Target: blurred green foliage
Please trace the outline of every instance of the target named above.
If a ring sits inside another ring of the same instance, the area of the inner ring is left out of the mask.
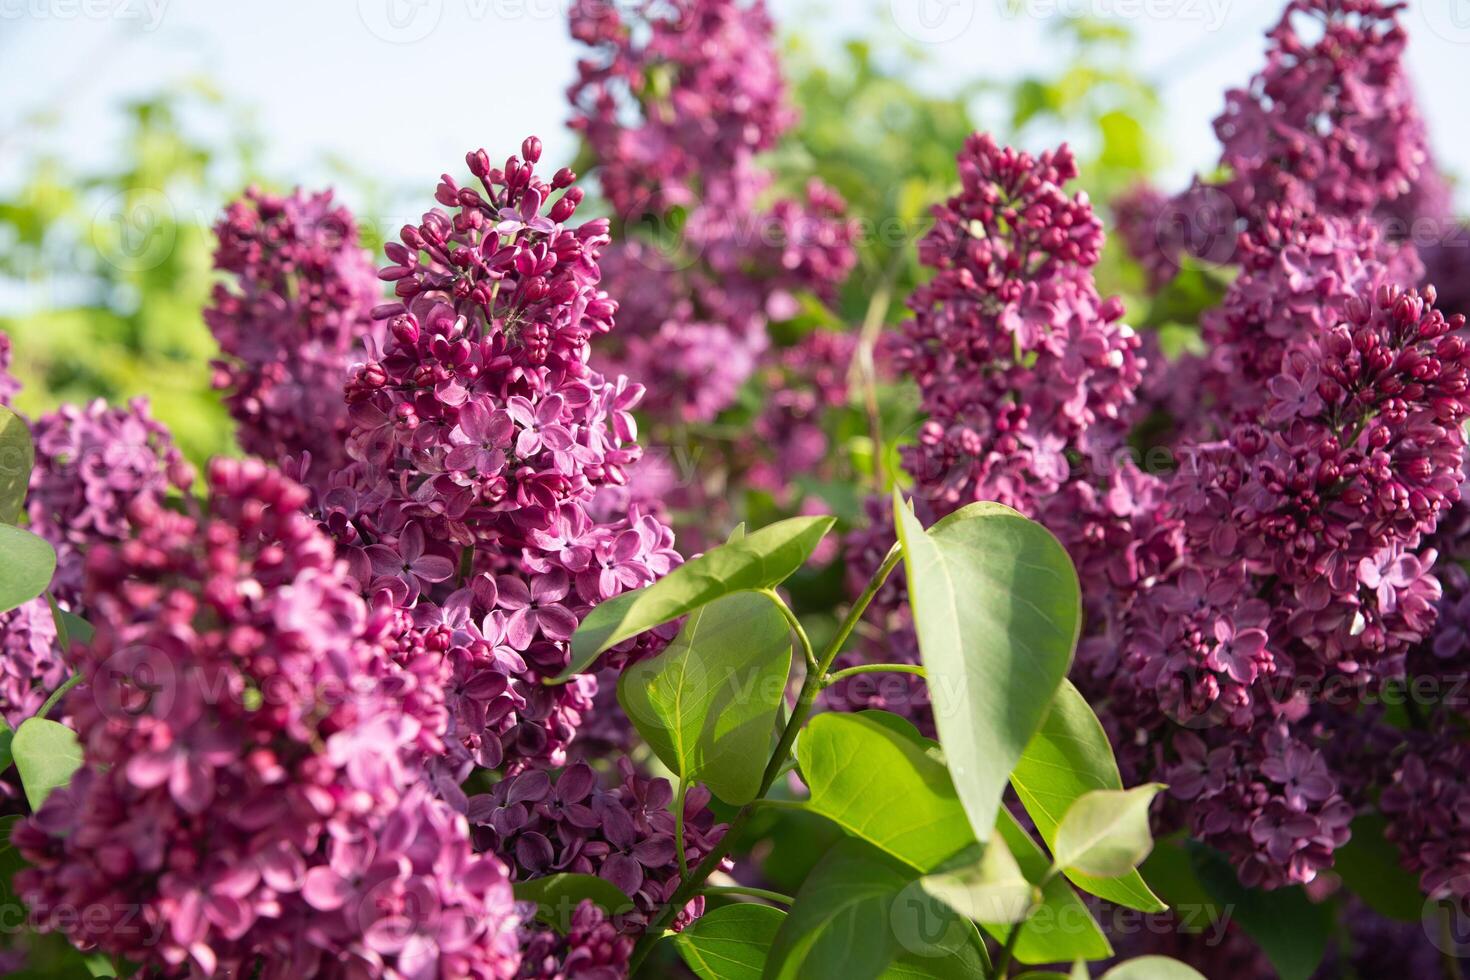
[[[222,203],[234,194],[255,165],[248,129],[233,144],[213,147],[188,136],[180,119],[189,107],[227,114],[232,109],[205,85],[125,105],[126,134],[107,170],[79,173],[64,160],[44,155],[30,161],[22,184],[0,201],[0,266],[9,299],[0,326],[14,341],[15,371],[25,385],[17,407],[28,414],[46,411],[60,403],[101,397],[115,402],[145,394],[188,455],[197,460],[233,449],[230,422],[210,384],[210,361],[217,349],[200,316],[211,286],[212,221]]]

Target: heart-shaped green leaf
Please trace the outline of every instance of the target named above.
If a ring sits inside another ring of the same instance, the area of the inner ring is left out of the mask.
[[[832,517],[802,517],[781,521],[732,540],[682,565],[649,587],[614,597],[592,608],[573,637],[571,659],[567,668],[549,683],[563,683],[575,674],[582,673],[605,651],[636,635],[680,617],[720,597],[734,593],[766,589],[779,584],[801,567],[835,522]]]
[[[16,731],[11,749],[31,810],[38,810],[53,790],[69,784],[73,775],[82,763],[82,750],[74,732],[62,724],[46,719],[32,717],[23,722]]]
[[[17,523],[23,511],[31,473],[34,465],[34,448],[29,430],[25,422],[10,409],[0,405],[0,523],[12,525]]]
[[[1049,876],[1052,863],[1007,809],[1001,808],[996,828],[999,839],[1003,839],[1027,879],[1034,884],[1046,883],[1042,888],[1042,902],[1034,911],[1015,948],[1015,960],[1025,964],[1044,964],[1107,959],[1113,955],[1112,948],[1092,914],[1066,880],[1060,876]],[[1004,942],[1010,930],[1009,924],[985,923],[981,928],[998,942]]]
[[[1153,846],[1148,811],[1153,800],[1164,787],[1160,784],[1147,784],[1130,790],[1096,790],[1079,797],[1067,811],[1057,829],[1053,846],[1053,856],[1058,867],[1097,877],[1118,877],[1132,871],[1147,857]]]
[[[56,554],[51,545],[43,539],[27,531],[5,524],[0,524],[0,612],[12,610],[41,595],[49,585],[55,570]]]
[[[904,720],[880,711],[853,714],[829,713],[816,716],[802,732],[796,749],[801,772],[812,793],[806,808],[827,817],[850,832],[921,871],[930,871],[975,840],[937,745],[924,739]]]
[[[765,980],[796,980],[811,977],[841,977],[845,980],[875,980],[918,959],[937,960],[963,955],[965,947],[973,945],[974,928],[942,904],[923,894],[914,879],[917,872],[860,841],[849,838],[834,846],[808,876],[774,940],[762,975]]]
[[[977,839],[984,841],[990,836],[1009,775],[1035,733],[1070,665],[1081,623],[1080,587],[1073,565],[1059,542],[1045,528],[1000,505],[984,503],[967,506],[939,522],[928,533],[895,491],[895,519],[904,554],[912,612],[933,703],[935,721],[955,785]]]
[[[1054,847],[1057,826],[1075,799],[1092,790],[1122,790],[1123,784],[1112,749],[1102,725],[1079,691],[1068,681],[1063,682],[1040,728],[1029,743],[1011,775],[1011,783],[1048,847]],[[1168,907],[1153,893],[1136,870],[1118,878],[1095,878],[1067,869],[1068,877],[1083,890],[1112,902],[1149,913],[1162,912]]]
[[[702,980],[760,980],[771,945],[786,916],[784,912],[769,906],[751,903],[737,903],[709,911],[674,937],[673,943],[686,964]]]
[[[791,635],[786,619],[765,594],[746,592],[722,597],[692,612],[675,640],[660,655],[627,668],[618,682],[618,697],[627,715],[663,763],[691,783],[704,783],[722,801],[741,806],[756,798],[771,749],[777,716],[783,700],[791,661]]]
[[[920,885],[925,893],[943,902],[954,911],[978,922],[1013,924],[1024,920],[1040,897],[1038,889],[1024,876],[1003,838],[995,837],[987,844],[966,853],[963,861],[950,862],[955,867],[920,878]]]
[[[1146,956],[1129,960],[1116,966],[1103,975],[1102,980],[1207,980],[1203,975],[1188,965],[1167,957],[1159,956]]]

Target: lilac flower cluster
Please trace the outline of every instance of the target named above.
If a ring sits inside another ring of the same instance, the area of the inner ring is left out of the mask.
[[[99,399],[81,407],[66,404],[31,423],[36,456],[26,503],[31,530],[50,541],[58,554],[57,572],[49,590],[66,608],[76,608],[82,597],[84,555],[98,544],[123,542],[130,534],[130,511],[135,502],[144,499],[160,500],[171,492],[186,492],[193,480],[193,470],[176,447],[168,430],[151,416],[146,400],[136,399],[124,408],[112,408]]]
[[[623,486],[640,454],[632,415],[643,389],[623,378],[608,379],[589,368],[590,337],[610,331],[617,306],[599,287],[598,256],[609,239],[606,219],[568,227],[582,195],[568,169],[545,182],[534,173],[541,141],[530,137],[503,168],[492,168],[483,150],[466,157],[479,189],[443,177],[435,198],[453,213],[433,209],[386,248],[393,265],[382,270],[399,300],[375,311],[388,324],[385,346],[356,368],[347,386],[352,425],[347,448],[353,462],[333,476],[321,499],[321,518],[334,534],[362,591],[413,611],[412,647],[440,655],[451,665],[449,785],[458,785],[473,764],[516,771],[526,766],[560,765],[597,688],[588,675],[556,688],[539,683],[567,664],[569,639],[588,607],[606,598],[650,583],[680,561],[667,526],[635,507],[594,520],[588,511],[599,490]],[[632,642],[609,662],[657,647],[668,632]]]
[[[794,294],[805,290],[828,298],[855,266],[855,227],[846,217],[846,204],[837,193],[814,179],[801,197],[782,197],[763,210],[759,203],[773,179],[753,158],[772,146],[793,121],[773,42],[773,28],[763,0],[684,0],[611,6],[598,0],[579,0],[571,14],[573,36],[593,48],[570,92],[574,121],[597,160],[602,189],[622,222],[629,228],[652,227],[656,244],[630,238],[611,251],[605,269],[608,285],[623,305],[624,335],[602,355],[647,384],[656,396],[643,407],[651,418],[668,423],[706,422],[733,403],[767,345],[766,322],[788,319],[799,309]]]
[[[97,636],[79,652],[84,682],[66,701],[84,750],[84,767],[13,834],[30,867],[16,876],[16,888],[45,928],[61,929],[81,948],[98,948],[170,977],[255,972],[263,961],[263,976],[510,977],[518,968],[517,919],[504,864],[472,852],[468,825],[423,781],[423,758],[442,747],[444,712],[404,712],[404,704],[442,702],[432,674],[399,668],[385,642],[393,617],[361,601],[328,539],[303,512],[308,492],[260,463],[218,461],[209,470],[209,517],[176,513],[143,496],[132,505],[136,536],[120,545],[98,547],[88,557],[88,586]],[[47,909],[82,909],[90,915],[48,917]]]
[[[988,135],[974,135],[958,157],[963,191],[934,210],[935,226],[920,244],[921,259],[937,273],[909,299],[916,317],[906,325],[897,367],[917,380],[928,419],[903,459],[919,491],[941,515],[972,501],[992,499],[1031,513],[1073,479],[1073,457],[1105,459],[1125,433],[1133,391],[1141,377],[1137,335],[1121,321],[1121,303],[1099,298],[1089,270],[1099,257],[1104,234],[1085,196],[1068,197],[1061,185],[1076,176],[1075,158],[1067,147],[1035,157],[998,146]]]
[[[1144,266],[1150,288],[1157,289],[1174,277],[1184,256],[1191,255],[1217,265],[1241,261],[1234,251],[1237,230],[1251,231],[1273,205],[1303,214],[1382,220],[1394,242],[1410,239],[1409,226],[1427,217],[1437,228],[1435,236],[1447,244],[1454,236],[1441,181],[1433,167],[1425,129],[1403,59],[1407,37],[1397,18],[1406,5],[1398,0],[1292,0],[1270,33],[1266,64],[1245,87],[1227,92],[1225,110],[1214,122],[1222,147],[1221,168],[1231,175],[1221,184],[1197,181],[1172,199],[1144,186],[1121,198],[1115,210],[1127,250]],[[1449,271],[1464,263],[1455,250],[1438,250],[1435,259]],[[1457,301],[1446,308],[1462,312]]]
[[[184,461],[166,428],[151,417],[146,403],[138,399],[125,408],[112,409],[99,400],[84,407],[65,405],[31,423],[36,456],[26,506],[31,530],[48,540],[57,551],[57,567],[49,592],[68,611],[82,613],[84,555],[96,545],[120,543],[131,534],[130,512],[137,501],[159,501],[173,491],[186,491],[193,480],[192,468]],[[0,716],[13,727],[34,713],[68,674],[50,607],[44,598],[39,598],[0,616]]]
[[[1470,762],[1470,747],[1459,733],[1447,731],[1415,739],[1397,766],[1390,784],[1383,790],[1379,805],[1388,819],[1387,834],[1399,847],[1406,867],[1420,876],[1421,888],[1433,899],[1452,899],[1461,909],[1470,909],[1470,856],[1463,845],[1470,832],[1470,782],[1465,775]]]
[[[1289,345],[1327,331],[1344,320],[1348,304],[1355,298],[1370,294],[1378,284],[1389,283],[1408,288],[1421,282],[1423,271],[1413,248],[1386,243],[1375,224],[1365,217],[1350,219],[1298,213],[1271,205],[1266,208],[1257,224],[1239,238],[1240,274],[1232,283],[1220,305],[1205,312],[1199,326],[1209,354],[1200,382],[1209,394],[1218,427],[1225,429],[1238,421],[1257,418]]]
[[[628,4],[611,4],[598,0],[577,0],[570,13],[573,38],[593,48],[594,57],[582,60],[569,95],[575,109],[574,128],[582,132],[599,160],[604,190],[618,214],[658,213],[673,207],[701,205],[711,190],[709,177],[743,167],[755,153],[771,148],[794,119],[772,40],[774,28],[763,0],[676,0],[672,4],[646,0]],[[626,115],[632,106],[639,111],[634,121]]]
[[[666,903],[680,882],[672,788],[666,780],[639,775],[626,757],[618,761],[619,786],[603,790],[594,771],[583,762],[566,767],[554,779],[544,770],[531,770],[498,782],[490,792],[469,799],[469,819],[482,848],[514,857],[513,873],[521,880],[556,873],[594,874],[614,884],[633,900],[634,910],[621,918],[624,928],[641,928]],[[688,866],[696,866],[724,834],[725,825],[716,825],[707,805],[711,795],[703,786],[690,789],[683,803],[685,859]],[[702,912],[702,900],[694,900],[676,920],[676,928]]]
[[[287,198],[252,189],[229,206],[216,228],[215,268],[234,277],[231,284],[217,284],[204,317],[225,356],[215,363],[215,386],[226,391],[225,403],[238,425],[237,437],[243,449],[268,460],[292,460],[297,471],[324,476],[346,463],[347,408],[341,395],[350,364],[362,358],[364,340],[373,334],[372,310],[380,295],[369,255],[359,245],[356,224],[349,210],[335,203],[330,191],[308,196],[299,190]]]
[[[1326,214],[1359,215],[1407,192],[1428,160],[1427,136],[1402,59],[1407,37],[1397,19],[1405,4],[1391,0],[1291,0],[1278,24],[1270,32],[1266,64],[1246,88],[1228,91],[1225,109],[1214,125],[1223,148],[1221,164],[1234,175],[1224,187],[1243,214],[1259,212],[1270,202]]]
[[[523,980],[617,980],[627,975],[635,940],[620,931],[603,910],[589,900],[583,900],[572,914],[569,928],[564,936],[550,928],[539,928],[532,924],[524,925],[521,939],[523,952],[521,968],[517,976]]]

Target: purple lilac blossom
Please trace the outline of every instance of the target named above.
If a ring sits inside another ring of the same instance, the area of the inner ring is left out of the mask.
[[[363,603],[327,538],[303,511],[309,492],[259,462],[218,461],[210,468],[208,517],[176,513],[143,496],[132,505],[135,538],[95,548],[88,558],[88,592],[97,636],[77,652],[84,681],[66,701],[83,748],[83,768],[13,834],[30,867],[16,875],[16,889],[45,929],[60,929],[82,948],[94,947],[173,977],[263,971],[261,977],[511,977],[518,967],[517,918],[505,867],[496,857],[473,854],[466,819],[439,800],[423,776],[423,759],[443,749],[444,711],[404,711],[405,704],[443,704],[436,675],[402,669],[392,656],[393,612]],[[90,916],[47,916],[45,909],[94,909]]]
[[[387,341],[354,370],[347,387],[352,429],[347,445],[351,463],[334,474],[321,498],[320,516],[336,538],[360,590],[413,611],[412,646],[451,664],[449,752],[438,780],[451,797],[472,767],[519,769],[561,765],[598,689],[591,673],[556,687],[541,683],[567,666],[571,633],[591,605],[655,580],[681,561],[667,526],[635,504],[611,509],[603,492],[623,487],[641,454],[632,412],[643,386],[590,369],[590,339],[610,332],[618,306],[600,286],[599,257],[609,238],[606,219],[568,225],[582,197],[571,170],[558,171],[548,184],[534,173],[542,144],[532,136],[502,168],[492,168],[483,150],[466,156],[477,188],[443,177],[435,196],[440,204],[386,247],[397,301],[375,311],[387,324]],[[658,648],[672,633],[666,628],[628,643],[603,659],[611,667]]]
[[[216,227],[215,268],[232,276],[230,283],[217,284],[204,317],[225,355],[215,362],[215,386],[225,391],[225,404],[238,425],[237,438],[244,450],[319,481],[346,463],[345,442],[350,422],[342,393],[352,363],[363,359],[363,341],[375,332],[371,313],[380,293],[369,254],[359,245],[356,223],[349,210],[335,202],[331,192],[277,196],[252,188],[228,207]]]

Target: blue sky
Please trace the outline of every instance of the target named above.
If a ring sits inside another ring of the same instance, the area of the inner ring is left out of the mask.
[[[552,161],[571,156],[563,98],[578,53],[565,32],[563,0],[0,0],[0,165],[0,183],[15,179],[17,163],[42,146],[91,162],[105,161],[119,134],[117,107],[126,98],[155,92],[192,75],[208,75],[236,102],[250,108],[266,143],[265,171],[307,184],[326,180],[329,155],[343,159],[394,187],[431,186],[439,171],[455,167],[471,144],[505,153],[533,130],[544,138]],[[1057,56],[1047,44],[1047,18],[1081,12],[1126,22],[1140,39],[1138,71],[1160,81],[1172,154],[1168,177],[1177,182],[1218,155],[1210,127],[1226,86],[1244,81],[1261,61],[1262,33],[1278,15],[1283,0],[831,0],[772,0],[777,20],[827,41],[862,32],[895,58],[906,38],[921,42],[933,55],[925,84],[1036,71]],[[1463,66],[1470,51],[1470,0],[1417,0],[1405,18],[1412,36],[1410,63],[1441,160],[1452,172],[1470,169],[1470,133],[1463,124]],[[42,133],[24,121],[38,110],[55,113],[60,122]]]

